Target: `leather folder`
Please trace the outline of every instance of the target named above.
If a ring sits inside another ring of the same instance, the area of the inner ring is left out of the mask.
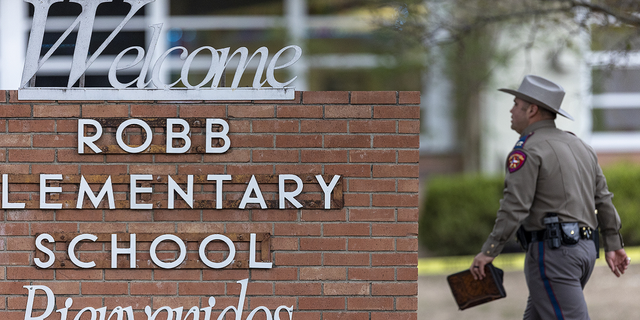
[[[504,273],[501,269],[497,268],[491,264],[486,264],[485,269],[486,278],[479,280],[475,280],[469,269],[448,276],[447,280],[457,304],[460,310],[464,310],[478,305],[506,297],[506,292],[503,286],[503,277]]]

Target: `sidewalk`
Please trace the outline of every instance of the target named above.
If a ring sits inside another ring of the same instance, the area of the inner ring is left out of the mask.
[[[528,292],[525,281],[523,271],[505,268],[504,286],[508,297],[487,304],[462,311],[458,310],[446,280],[446,274],[461,270],[452,271],[445,273],[425,275],[425,268],[423,263],[418,282],[419,289],[418,300],[418,320],[506,320],[521,319],[526,303]],[[604,259],[600,258],[591,278],[584,291],[586,300],[589,306],[590,317],[594,319],[603,320],[638,319],[638,293],[640,289],[640,268],[637,264],[640,260],[636,255],[639,251],[638,248],[626,248],[636,265],[631,265],[626,274],[620,278],[616,278],[605,264]],[[464,258],[459,258],[468,261],[463,268],[468,268],[472,258]],[[439,262],[448,266],[453,265],[452,261],[443,262]],[[510,260],[517,260],[516,257],[506,257]]]

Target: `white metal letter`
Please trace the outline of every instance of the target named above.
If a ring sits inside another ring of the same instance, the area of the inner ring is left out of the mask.
[[[191,307],[185,316],[185,320],[190,316],[188,315],[192,315],[192,320],[199,320],[200,313],[200,309],[196,306]]]
[[[211,319],[211,315],[212,309],[215,305],[216,301],[214,297],[209,297],[208,301],[209,305],[208,307],[203,307],[205,308],[200,309],[203,313],[204,311],[204,319],[202,320],[209,320]]]
[[[140,180],[145,180],[145,181],[154,179],[152,175],[130,175],[130,209],[153,209],[153,204],[137,204],[137,193],[152,193],[152,187],[137,187],[137,181]]]
[[[259,47],[247,61],[248,55],[248,49],[245,47],[240,47],[227,59],[229,51],[229,48],[219,49],[220,57],[215,68],[215,76],[212,85],[212,89],[217,87],[224,72],[229,63],[237,53],[239,55],[239,59],[231,86],[232,89],[237,89],[244,72],[252,59],[258,54],[260,54],[260,60],[254,76],[253,84],[253,88],[258,89],[267,81],[260,82],[264,69],[268,55],[268,49],[265,47]]]
[[[250,237],[250,261],[249,268],[261,268],[268,269],[272,268],[272,263],[270,262],[256,262],[256,234],[251,232]]]
[[[231,181],[232,179],[231,175],[208,175],[206,180],[210,181],[215,180],[216,182],[215,186],[216,190],[216,209],[222,209],[223,207],[222,193],[223,187],[223,181]]]
[[[48,58],[60,45],[62,41],[58,40],[45,55],[41,61],[39,59],[43,43],[47,17],[50,7],[55,3],[64,1],[62,0],[49,0],[45,1],[39,0],[24,0],[34,6],[34,10],[31,29],[26,54],[25,61],[20,88],[24,88],[31,79],[36,73],[42,65]],[[77,24],[79,19],[79,17],[70,28],[68,28],[63,34],[60,39],[64,40]]]
[[[166,153],[185,153],[190,149],[191,145],[191,140],[189,136],[190,128],[188,122],[182,119],[167,119],[166,130]],[[175,148],[173,146],[173,139],[182,139],[185,143],[183,147]],[[173,132],[174,125],[181,125],[184,129],[180,132]]]
[[[113,61],[109,69],[108,74],[108,79],[111,85],[116,89],[124,89],[136,82],[138,80],[137,78],[128,83],[125,84],[118,81],[116,73],[119,70],[123,70],[131,68],[138,64],[145,57],[145,52],[143,48],[139,46],[133,46],[128,48],[127,48],[120,52]],[[137,55],[134,61],[127,65],[122,67],[118,67],[120,61],[125,54],[132,50],[137,50]]]
[[[120,124],[117,130],[116,135],[116,140],[118,144],[121,148],[127,152],[132,153],[139,153],[147,149],[150,145],[152,140],[153,134],[151,129],[148,124],[141,120],[137,119],[129,119]],[[130,147],[123,141],[122,136],[125,128],[130,125],[139,125],[145,130],[146,134],[146,139],[144,143],[140,146],[134,148]]]
[[[244,209],[248,203],[259,203],[262,209],[266,209],[267,206],[261,191],[257,182],[254,175],[252,175],[251,179],[246,189],[238,209]],[[251,192],[255,192],[256,196],[255,198],[251,198]]]
[[[156,0],[123,0],[131,5],[130,10],[127,15],[100,46],[100,47],[96,49],[89,59],[87,59],[91,35],[93,27],[93,22],[95,18],[95,8],[89,17],[92,21],[87,22],[87,26],[80,25],[80,29],[76,43],[76,49],[74,53],[71,72],[70,73],[68,87],[71,87],[89,67],[100,55],[133,16],[138,11],[147,4]],[[89,30],[85,40],[80,33],[84,29]],[[98,0],[101,2],[110,2],[113,0]],[[81,15],[85,14],[84,7]]]
[[[292,320],[293,308],[293,304],[291,307],[281,306],[280,306],[275,310],[274,315],[274,320],[281,320],[279,315],[282,309],[286,310],[287,311],[289,316],[289,320]]]
[[[44,269],[49,267],[53,265],[55,261],[55,256],[53,252],[48,248],[42,244],[42,240],[47,240],[47,242],[51,243],[55,242],[54,238],[49,234],[43,233],[38,236],[35,241],[36,248],[48,256],[48,260],[46,263],[41,261],[39,258],[34,258],[34,261],[37,266]]]
[[[232,263],[235,257],[236,251],[235,247],[232,241],[227,237],[223,235],[219,234],[215,234],[207,237],[202,241],[199,247],[199,256],[201,261],[206,265],[211,268],[216,269],[220,269],[225,267]],[[206,245],[215,240],[219,240],[225,242],[229,249],[229,254],[227,258],[223,261],[218,263],[210,261],[206,254]]]
[[[240,280],[236,282],[241,284],[241,290],[238,302],[238,307],[230,306],[227,307],[222,311],[217,319],[220,320],[226,319],[225,317],[227,312],[231,310],[235,311],[235,320],[241,320],[241,318],[243,310],[244,302],[246,295],[247,288],[248,282],[248,278]]]
[[[28,290],[28,298],[25,312],[25,316],[24,320],[43,320],[49,316],[53,312],[55,304],[55,296],[50,288],[46,286],[38,285],[33,286],[22,286]],[[39,316],[35,317],[32,315],[33,305],[35,297],[35,290],[41,290],[45,292],[47,297],[47,306],[43,314]]]
[[[178,237],[174,235],[169,234],[165,234],[158,237],[152,242],[150,249],[150,255],[153,262],[159,267],[165,269],[172,269],[178,266],[182,263],[186,256],[186,247],[183,241]],[[174,242],[178,245],[180,253],[178,259],[170,263],[166,263],[157,258],[156,249],[159,243],[165,240],[169,240]]]
[[[330,198],[331,200],[331,194],[336,185],[339,180],[340,176],[338,175],[334,175],[329,185],[327,186],[322,176],[320,175],[316,175],[316,178],[318,182],[324,193],[324,209],[330,209],[331,203]]]
[[[46,194],[51,192],[52,193],[62,193],[62,187],[46,187],[47,180],[62,180],[62,174],[40,174],[40,209],[62,209],[62,203],[46,203]]]
[[[188,56],[188,51],[185,47],[177,46],[178,47],[173,47],[167,50],[159,57],[154,66],[152,72],[152,82],[157,88],[167,90],[174,86],[182,80],[182,78],[180,78],[174,82],[170,84],[166,84],[161,82],[160,75],[160,70],[166,58],[172,51],[181,50],[182,52],[179,56],[181,60],[185,60]]]
[[[122,306],[116,306],[112,311],[107,320],[111,320],[114,315],[118,316],[117,317],[117,318],[113,320],[124,320],[124,312],[126,312],[127,318],[127,320],[134,320],[133,308],[131,306],[124,308],[120,307]]]
[[[78,154],[84,154],[84,146],[85,144],[91,148],[95,153],[100,153],[103,151],[93,143],[101,137],[103,132],[102,127],[98,121],[90,119],[78,119]],[[96,128],[96,134],[92,136],[85,136],[84,129],[85,125],[90,125]]]
[[[163,23],[155,24],[150,26],[153,30],[151,40],[147,52],[146,56],[145,61],[139,75],[137,85],[138,88],[141,89],[145,88],[148,84],[152,82],[152,80],[145,82],[148,73],[149,67],[153,58],[158,41],[162,29]]]
[[[136,263],[136,234],[130,234],[129,248],[119,248],[117,245],[117,234],[111,234],[111,268],[117,268],[117,255],[121,254],[125,255],[129,255],[130,268],[136,268],[137,264]]]
[[[206,153],[223,153],[227,151],[230,147],[230,140],[228,136],[229,129],[229,125],[225,120],[219,119],[206,119]],[[224,146],[216,148],[212,147],[212,140],[215,138],[221,138],[224,142]],[[212,124],[222,125],[222,132],[212,132]]]
[[[90,240],[94,242],[97,240],[97,236],[90,234],[82,234],[75,237],[69,244],[68,251],[68,255],[73,264],[81,268],[92,268],[96,266],[95,262],[92,261],[87,263],[81,261],[76,257],[75,252],[75,248],[78,242],[85,240]]]
[[[292,65],[299,60],[302,55],[302,50],[299,46],[291,45],[283,48],[274,55],[267,68],[266,77],[269,84],[274,88],[283,88],[293,82],[297,77],[297,76],[288,81],[284,83],[278,82],[275,78],[274,71],[278,69],[282,69],[288,67]],[[281,54],[289,49],[294,49],[295,53],[294,57],[286,63],[280,66],[276,66],[277,61]]]
[[[282,174],[284,175],[279,175],[279,209],[285,209],[286,207],[285,199],[289,201],[297,208],[301,208],[302,204],[294,198],[301,193],[303,189],[303,182],[298,176],[294,175]],[[285,192],[285,180],[292,180],[296,182],[297,186],[296,190],[292,192]]]
[[[168,179],[168,209],[174,209],[174,201],[176,191],[184,201],[188,204],[190,208],[193,208],[193,175],[187,175],[187,192],[185,193],[173,179],[169,174]]]
[[[204,46],[197,49],[190,54],[186,60],[182,68],[181,73],[181,78],[184,85],[189,89],[198,89],[213,79],[215,73],[216,67],[219,63],[218,53],[217,50],[212,47],[208,46]],[[206,75],[204,79],[198,85],[194,86],[191,85],[188,80],[188,76],[189,70],[194,59],[197,54],[203,50],[209,50],[212,56],[209,70]]]
[[[162,307],[157,310],[152,315],[152,310],[150,306],[146,306],[144,310],[145,310],[145,314],[147,315],[147,320],[155,320],[162,311],[166,311],[167,313],[166,319],[165,317],[161,317],[162,319],[171,320],[182,320],[182,317],[183,307],[180,307],[172,309],[171,307],[167,306]],[[175,319],[174,316],[174,312],[175,314]],[[197,319],[192,319],[195,320]],[[186,320],[186,316],[185,319]]]
[[[266,320],[273,320],[272,316],[269,309],[267,307],[263,306],[259,306],[252,310],[251,312],[246,319],[247,320],[253,320],[254,315],[258,312],[261,311],[263,311],[264,312],[266,316]]]
[[[98,320],[98,312],[100,315],[99,320],[103,320],[106,314],[106,307],[101,307],[103,308],[96,309],[92,307],[86,307],[82,309],[78,312],[78,313],[74,318],[74,320],[79,320],[81,319],[83,314],[88,311],[91,313],[91,318],[90,316],[89,320]]]
[[[109,205],[109,209],[115,209],[115,202],[113,193],[113,189],[111,180],[111,176],[109,176],[99,193],[98,196],[95,196],[89,185],[86,181],[83,175],[81,175],[81,178],[76,207],[78,210],[83,208],[84,195],[86,194],[89,199],[96,209],[106,194],[107,196]]]
[[[71,298],[67,298],[65,301],[65,307],[60,309],[56,310],[56,312],[61,314],[60,319],[61,320],[67,320],[67,316],[69,308],[71,307],[73,303],[73,299]]]
[[[8,174],[3,174],[2,177],[2,208],[5,209],[21,209],[25,208],[25,203],[9,203],[8,197],[9,193],[9,189]]]

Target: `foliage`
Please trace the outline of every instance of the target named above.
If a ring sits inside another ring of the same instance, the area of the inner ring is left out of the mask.
[[[401,1],[373,0],[379,6],[395,6],[398,12],[395,23],[388,25],[407,36],[416,37],[427,47],[450,42],[458,42],[466,38],[473,37],[475,32],[497,27],[507,30],[524,26],[531,29],[531,35],[527,41],[531,44],[535,39],[535,34],[546,29],[557,31],[561,29],[567,32],[566,41],[571,41],[571,38],[585,31],[590,31],[592,26],[605,27],[616,27],[625,26],[635,30],[607,46],[607,50],[629,51],[637,48],[637,40],[640,36],[637,30],[640,26],[640,2],[636,0],[440,0],[405,0]],[[559,43],[561,47],[567,43]]]
[[[419,232],[421,244],[428,248],[429,252],[439,255],[453,255],[476,254],[492,230],[503,189],[503,177],[459,175],[454,176],[434,178],[428,182],[428,186],[421,212]],[[624,163],[603,169],[610,191],[614,193],[613,202],[621,218],[623,227],[621,231],[626,246],[640,246],[640,235],[637,231],[640,227],[640,165]]]
[[[621,230],[625,245],[630,246],[640,245],[640,235],[638,231],[640,227],[640,165],[628,163],[621,163],[604,169],[603,169],[610,191],[614,193],[613,202],[620,216],[622,223],[622,228]]]
[[[499,205],[499,200],[502,196],[503,186],[503,177],[492,177],[460,175],[456,176],[434,178],[429,181],[426,197],[422,210],[419,227],[419,235],[422,243],[427,247],[430,252],[440,255],[454,255],[473,254],[477,253],[491,231]]]

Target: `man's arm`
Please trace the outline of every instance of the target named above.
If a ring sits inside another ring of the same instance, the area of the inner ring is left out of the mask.
[[[503,192],[503,197],[500,201],[500,208],[497,213],[495,223],[492,231],[483,245],[481,251],[485,255],[495,258],[502,250],[506,242],[514,237],[523,220],[527,217],[535,196],[536,188],[536,183],[539,172],[540,160],[536,153],[527,151],[523,148],[510,153],[509,159],[516,152],[524,157],[521,158],[522,164],[514,170],[508,170],[505,177],[505,186]]]
[[[476,280],[485,278],[484,266],[492,261],[502,250],[506,242],[514,236],[522,221],[527,217],[535,195],[536,182],[539,171],[540,159],[528,153],[521,148],[518,153],[525,156],[520,160],[524,162],[514,170],[508,170],[505,179],[505,186],[493,230],[483,245],[480,253],[475,257],[470,269]]]
[[[603,240],[605,251],[605,259],[612,272],[619,278],[626,271],[630,263],[630,259],[623,248],[624,246],[620,232],[621,226],[621,220],[612,202],[613,194],[609,191],[605,178],[599,165],[597,165],[596,178],[595,203],[598,222],[603,236]]]
[[[621,235],[620,236],[621,223],[620,218],[612,202],[613,194],[609,192],[606,180],[598,164],[596,175],[595,206],[597,210],[597,218],[603,239],[604,248],[606,252],[612,251],[616,251],[624,247]]]

